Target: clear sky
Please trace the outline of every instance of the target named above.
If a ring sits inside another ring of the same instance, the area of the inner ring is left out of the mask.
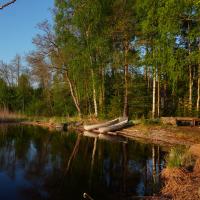
[[[18,0],[14,3],[0,11],[0,59],[7,63],[14,58],[17,53],[23,56],[27,53],[34,49],[34,45],[32,43],[32,39],[38,32],[36,25],[46,19],[52,22],[52,16],[50,8],[53,8],[54,0]],[[10,1],[8,0],[0,0],[0,4]]]

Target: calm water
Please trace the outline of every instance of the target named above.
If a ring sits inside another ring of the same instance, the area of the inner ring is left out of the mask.
[[[164,154],[159,146],[148,145],[132,141],[124,142],[111,142],[82,136],[75,133],[70,133],[50,132],[44,129],[36,127],[20,126],[10,126],[0,125],[0,199],[4,200],[11,199],[17,199],[21,200],[30,199],[50,199],[55,200],[59,199],[72,200],[81,200],[84,192],[88,193],[96,200],[111,200],[126,199],[129,197],[145,195],[150,195],[158,191],[160,184],[159,173],[163,166],[163,160]]]

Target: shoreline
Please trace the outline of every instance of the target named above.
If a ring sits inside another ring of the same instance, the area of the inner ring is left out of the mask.
[[[200,129],[199,127],[175,126],[170,125],[166,126],[160,125],[134,125],[127,128],[115,132],[117,136],[121,136],[134,140],[144,141],[146,143],[151,143],[163,146],[171,146],[180,145],[189,146],[200,143]],[[39,126],[41,127],[48,128],[51,130],[61,130],[61,124],[67,124],[67,129],[70,130],[74,130],[80,133],[80,132],[84,132],[83,125],[82,127],[82,122],[78,122],[58,123],[51,122],[33,121],[24,121],[20,122],[16,122],[23,125]]]

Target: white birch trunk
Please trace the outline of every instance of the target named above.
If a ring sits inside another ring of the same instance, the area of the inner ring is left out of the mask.
[[[152,117],[154,120],[156,113],[155,114],[156,111],[156,69],[154,69],[153,76],[153,90],[152,105]]]
[[[199,114],[199,109],[200,95],[200,66],[199,64],[198,73],[198,79],[197,92],[197,101],[196,105],[197,117]]]
[[[71,80],[70,80],[68,75],[66,72],[66,77],[70,90],[71,95],[74,102],[76,108],[80,117],[81,117],[81,111],[78,99],[75,94]]]
[[[192,96],[193,86],[192,71],[192,67],[193,66],[189,65],[189,111],[191,115],[192,107]]]
[[[157,116],[160,117],[160,78],[159,73],[158,71],[158,75],[157,82],[158,80],[157,89]]]
[[[95,82],[94,77],[94,71],[95,70],[91,69],[92,79],[93,94],[93,98],[94,108],[95,114],[94,112],[96,118],[98,115],[97,99],[96,94]]]
[[[128,117],[128,72],[129,74],[128,69],[128,58],[127,60],[128,54],[129,49],[128,42],[127,40],[125,43],[125,53],[124,68],[124,90],[125,88],[124,95],[124,104],[123,115],[124,117]]]

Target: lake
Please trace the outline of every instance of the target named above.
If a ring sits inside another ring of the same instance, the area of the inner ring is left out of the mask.
[[[128,199],[135,196],[140,196],[151,195],[157,193],[161,185],[160,177],[159,175],[165,163],[164,159],[166,154],[161,147],[149,144],[145,144],[131,140],[123,139],[111,141],[83,136],[74,132],[65,132],[51,131],[39,127],[10,125],[0,125],[0,199],[4,200],[11,199],[24,200],[31,199],[50,199],[55,200],[60,199],[79,200],[83,199],[83,193],[86,193],[96,200],[109,200]]]

